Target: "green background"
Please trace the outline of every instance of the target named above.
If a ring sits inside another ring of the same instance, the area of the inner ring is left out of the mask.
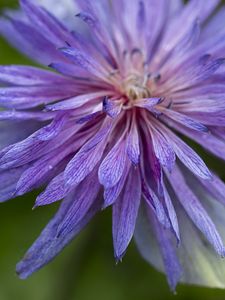
[[[201,299],[220,300],[225,299],[225,291],[179,285],[177,289],[177,295],[173,295],[169,290],[165,277],[157,272],[140,257],[132,242],[122,263],[116,265],[113,256],[111,233],[111,213],[110,209],[97,216],[79,236],[76,240],[69,245],[52,263],[25,281],[20,280],[15,273],[15,266],[28,248],[57,209],[54,205],[34,210],[31,209],[34,203],[36,194],[32,194],[1,204],[0,213],[0,300],[119,300],[172,299],[181,300]],[[0,38],[0,64],[29,64],[32,63],[9,46],[4,40]],[[14,0],[0,0],[0,8],[7,7],[15,4]],[[211,159],[208,163],[218,169],[222,176],[221,163],[214,164]]]

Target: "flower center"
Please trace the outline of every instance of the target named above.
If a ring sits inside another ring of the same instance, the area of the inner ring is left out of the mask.
[[[152,95],[151,94],[150,90],[147,85],[148,79],[149,78],[144,78],[141,76],[136,74],[132,74],[127,77],[122,84],[122,88],[124,93],[128,99],[129,100],[132,102],[138,99],[148,98]]]

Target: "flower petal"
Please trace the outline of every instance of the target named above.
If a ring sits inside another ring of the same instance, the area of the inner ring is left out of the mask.
[[[93,138],[85,144],[68,164],[65,170],[65,182],[67,187],[75,185],[81,182],[94,168],[101,159],[106,146],[106,140],[111,130],[112,126],[112,119],[106,119],[101,128]]]
[[[100,183],[106,188],[110,188],[117,184],[121,177],[123,173],[124,167],[125,169],[126,155],[126,140],[122,137],[116,144],[109,152],[100,165],[98,174]]]
[[[170,286],[173,291],[175,290],[176,286],[180,279],[182,274],[182,270],[176,252],[176,248],[170,235],[170,232],[166,231],[154,218],[154,215],[147,214],[146,207],[141,206],[138,217],[135,232],[135,241],[140,252],[145,259],[159,270],[166,273],[168,278],[168,282]]]
[[[59,254],[68,243],[81,231],[100,208],[101,204],[97,203],[91,207],[82,220],[73,227],[70,232],[66,235],[62,235],[57,238],[56,239],[58,228],[69,209],[71,204],[74,200],[74,195],[72,194],[63,201],[59,210],[54,217],[44,229],[39,237],[34,243],[25,255],[22,261],[18,262],[16,269],[17,273],[21,279],[25,279],[45,265],[51,261],[55,256]]]
[[[176,158],[176,157],[175,153],[173,149],[166,138],[157,130],[152,125],[151,129],[152,135],[151,133],[152,141],[153,145],[155,154],[158,159],[159,160],[161,165],[165,167],[170,171],[171,171],[174,165]]]
[[[72,231],[75,226],[80,223],[85,216],[96,199],[97,196],[100,189],[100,184],[96,180],[97,172],[96,168],[84,181],[75,188],[74,195],[74,200],[60,224],[57,231],[57,238],[62,236],[66,236]]]
[[[123,173],[118,183],[114,186],[110,188],[104,190],[104,204],[103,208],[105,208],[111,205],[116,201],[122,190],[124,186],[128,176],[131,165],[127,159]]]
[[[202,159],[198,156],[196,152],[184,142],[174,134],[171,131],[169,134],[174,150],[176,154],[186,167],[187,167],[195,174],[200,177],[204,179],[211,179],[212,177],[211,173],[210,172],[205,164]]]
[[[132,163],[136,165],[140,162],[140,147],[139,134],[137,126],[136,121],[137,120],[133,119],[132,122],[131,128],[128,135],[127,144],[127,154]],[[134,118],[136,117],[132,117]]]
[[[51,83],[58,84],[62,84],[67,82],[70,83],[71,79],[64,77],[52,72],[30,66],[10,65],[6,66],[0,66],[0,82],[2,82],[9,83],[14,85],[29,86],[35,86],[39,85],[46,86],[50,85]]]
[[[123,192],[119,197],[116,202],[113,206],[113,233],[114,253],[116,260],[121,260],[132,238],[134,231],[139,207],[141,198],[141,182],[140,177],[139,170],[132,167],[128,177],[128,179]]]
[[[167,176],[174,190],[174,191],[178,198],[181,204],[187,213],[190,218],[198,228],[205,236],[212,245],[217,253],[223,257],[225,254],[225,248],[222,240],[214,224],[194,193],[187,185],[183,176],[180,170],[176,167],[171,174]]]
[[[225,288],[224,278],[225,274],[225,264],[223,259],[219,257],[202,236],[197,229],[193,225],[188,217],[179,209],[178,221],[179,220],[181,235],[182,238],[181,245],[178,250],[178,254],[182,263],[183,271],[182,282],[186,283],[214,288]],[[223,231],[219,231],[224,233],[223,224],[218,216],[225,213],[223,208],[219,205],[217,212],[213,220],[215,223],[217,218],[221,224],[216,226]],[[216,208],[213,203],[213,214]],[[210,210],[210,215],[212,212]],[[191,259],[186,259],[189,257]]]

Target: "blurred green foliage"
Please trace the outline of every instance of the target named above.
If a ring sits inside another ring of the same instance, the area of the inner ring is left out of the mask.
[[[52,263],[25,281],[20,280],[15,273],[15,266],[26,250],[31,244],[54,213],[56,209],[54,205],[37,209],[33,211],[31,209],[37,194],[33,193],[23,197],[1,204],[0,217],[0,300],[120,300],[144,300],[151,299],[155,300],[165,299],[188,300],[192,299],[219,300],[225,299],[225,291],[186,286],[178,286],[177,295],[173,295],[169,290],[165,277],[157,272],[142,259],[133,244],[129,248],[123,262],[116,266],[113,257],[111,234],[111,213],[110,209],[96,217],[70,246],[65,249]],[[9,46],[4,40],[0,38],[0,64],[30,64],[31,62]],[[14,6],[17,2],[13,0],[0,0],[0,8]]]

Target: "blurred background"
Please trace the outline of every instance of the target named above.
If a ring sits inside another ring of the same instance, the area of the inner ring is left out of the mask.
[[[28,248],[54,213],[57,207],[53,205],[31,211],[35,200],[36,194],[32,194],[1,204],[0,211],[0,300],[120,300],[174,299],[179,300],[201,299],[210,300],[225,300],[225,291],[179,285],[175,297],[169,290],[165,277],[156,271],[143,260],[132,243],[122,263],[116,265],[113,256],[111,233],[111,213],[110,209],[97,216],[79,236],[76,240],[69,245],[52,263],[25,281],[20,280],[15,273],[15,266]],[[33,64],[29,60],[10,47],[4,40],[0,38],[0,64]],[[221,163],[209,158],[207,162],[224,177],[224,173],[221,169]],[[0,0],[0,9],[15,6],[18,1],[10,0]]]

